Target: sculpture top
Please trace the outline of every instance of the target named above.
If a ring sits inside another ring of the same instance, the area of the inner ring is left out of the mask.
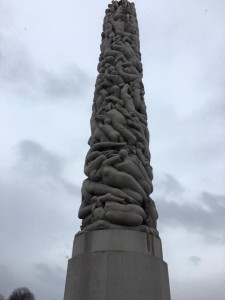
[[[102,36],[101,51],[98,67],[98,76],[96,81],[91,120],[91,136],[88,142],[90,146],[85,162],[84,172],[87,177],[83,182],[82,191],[82,202],[79,212],[79,217],[83,220],[81,228],[84,231],[111,228],[125,228],[135,230],[149,230],[157,235],[156,222],[158,216],[154,202],[149,196],[153,190],[152,183],[153,176],[150,164],[149,139],[149,134],[147,126],[147,117],[144,99],[144,87],[142,81],[142,69],[138,25],[136,15],[135,5],[126,0],[113,1],[108,6],[104,20]]]

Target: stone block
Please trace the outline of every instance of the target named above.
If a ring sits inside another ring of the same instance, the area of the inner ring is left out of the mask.
[[[105,230],[86,233],[75,238],[73,256],[68,263],[67,277],[64,300],[165,300],[170,300],[170,296],[167,264],[159,257],[154,255],[153,250],[149,251],[146,242],[146,234],[141,232],[137,232],[126,230]],[[155,251],[158,256],[161,253],[159,240],[157,240],[158,244]],[[151,244],[150,249],[154,249]],[[155,241],[152,238],[151,242]]]

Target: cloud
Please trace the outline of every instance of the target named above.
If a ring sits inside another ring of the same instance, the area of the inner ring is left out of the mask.
[[[84,94],[89,84],[89,78],[86,73],[74,65],[66,68],[61,74],[54,74],[49,72],[43,71],[42,73],[41,84],[43,87],[43,92],[47,95],[55,99],[56,98],[71,97],[76,97],[77,100],[79,95],[80,96]]]
[[[52,264],[41,263],[37,263],[30,268],[30,278],[26,279],[22,276],[15,278],[9,268],[4,265],[0,265],[0,294],[4,295],[6,300],[13,290],[21,286],[27,287],[34,295],[36,299],[47,299],[45,298],[61,300],[63,296],[66,274],[66,270],[56,265]],[[14,272],[16,271],[14,266]]]
[[[19,153],[19,158],[14,168],[18,172],[24,176],[35,179],[43,180],[51,180],[51,183],[55,185],[60,185],[64,187],[67,191],[73,195],[77,195],[76,194],[81,191],[74,185],[67,181],[63,177],[63,170],[66,164],[65,160],[61,157],[49,151],[44,149],[41,145],[34,141],[30,140],[24,140],[19,143],[18,147]]]
[[[24,140],[19,143],[18,147],[19,151],[19,160],[17,164],[17,169],[18,167],[24,171],[28,171],[31,175],[40,176],[44,176],[44,175],[56,178],[59,176],[62,171],[63,165],[63,159],[58,156],[44,149],[41,145],[34,141],[30,140]]]
[[[66,256],[70,256],[72,239],[75,232],[74,223],[73,210],[75,216],[76,208],[76,202],[72,196],[56,186],[53,187],[47,184],[39,183],[30,181],[24,179],[14,181],[9,184],[0,184],[1,203],[0,222],[1,227],[0,229],[1,245],[5,245],[0,249],[1,259],[8,268],[8,273],[0,266],[0,291],[7,295],[15,288],[19,286],[26,286],[36,295],[38,299],[46,299],[45,294],[59,296],[55,298],[60,300],[63,287],[63,281],[65,281],[66,263],[67,261]],[[43,261],[54,269],[47,279],[48,268],[32,266],[36,261]],[[63,272],[59,271],[64,268]],[[54,267],[57,263],[58,267]]]
[[[175,228],[180,227],[192,233],[199,233],[204,237],[205,241],[212,243],[225,243],[225,234],[224,229],[225,225],[225,221],[224,217],[225,213],[225,195],[218,195],[203,191],[194,195],[195,199],[192,199],[192,193],[184,187],[171,175],[166,174],[164,178],[156,184],[157,188],[162,187],[161,191],[155,194],[156,204],[159,211],[159,222],[162,229],[169,227]],[[167,187],[169,186],[167,191]]]
[[[0,250],[1,259],[4,261],[8,271],[1,266],[0,271],[0,288],[4,283],[4,289],[0,290],[5,294],[9,294],[16,286],[27,286],[40,299],[44,299],[55,295],[55,299],[61,299],[65,277],[67,257],[70,256],[73,236],[79,228],[79,223],[75,221],[75,216],[80,204],[80,189],[66,180],[63,173],[66,166],[66,161],[58,155],[47,150],[38,143],[30,140],[24,140],[19,143],[18,148],[18,159],[16,165],[10,172],[10,176],[6,176],[0,180],[0,194],[1,200],[0,223],[0,233],[1,241],[4,246]],[[10,274],[14,275],[15,279],[14,282]],[[4,281],[1,280],[4,275]]]
[[[34,284],[34,288],[32,289],[36,290],[37,296],[40,299],[44,299],[48,298],[55,299],[59,300],[63,298],[64,289],[66,274],[66,270],[56,265],[51,265],[44,263],[39,263],[34,266],[34,273],[36,274],[36,278]]]
[[[182,281],[178,279],[174,282],[172,288],[172,293],[173,299],[175,299],[180,300],[178,299],[187,300],[191,299],[198,300],[210,300],[214,299],[219,300],[223,300],[224,298],[225,289],[224,284],[224,277],[220,276],[205,278],[199,274],[199,277],[194,279],[195,280],[187,279],[185,281],[185,277]],[[210,273],[211,271],[210,267],[208,267],[207,273]],[[189,271],[192,272],[197,272],[196,267],[195,270]],[[213,268],[216,266],[212,267]]]
[[[48,264],[44,263],[40,263],[35,266],[35,267],[37,271],[37,277],[43,282],[47,284],[48,284],[48,280],[50,279],[51,284],[55,286],[60,285],[62,285],[62,283],[65,279],[64,276],[65,270],[58,266],[49,266]]]
[[[217,1],[217,5],[209,1],[173,1],[172,6],[170,1],[154,1],[154,8],[150,9],[148,1],[139,2],[137,7],[144,12],[139,18],[142,36],[144,76],[146,91],[146,104],[150,97],[152,104],[148,106],[151,125],[150,129],[152,148],[152,157],[157,163],[156,167],[164,172],[177,174],[177,178],[189,177],[187,181],[196,186],[205,185],[206,181],[213,183],[211,191],[218,190],[223,193],[224,171],[223,163],[224,159],[223,150],[225,146],[224,99],[225,92],[224,87],[225,74],[224,63],[224,53],[225,41],[222,37],[225,22],[222,15],[224,11],[224,1]],[[206,173],[210,169],[212,173],[218,172],[216,177]],[[222,189],[216,189],[219,180]],[[205,6],[209,10],[205,14]],[[198,171],[201,170],[202,176]]]
[[[201,258],[197,256],[193,256],[189,257],[190,262],[196,266],[198,266],[201,262]]]
[[[66,272],[66,263],[71,251],[73,234],[80,228],[78,223],[76,231],[74,228],[75,215],[80,204],[80,189],[63,178],[63,172],[67,161],[58,155],[47,150],[38,143],[31,140],[24,140],[19,143],[18,148],[18,159],[16,165],[11,171],[10,177],[0,180],[1,209],[0,214],[0,235],[4,245],[0,250],[1,254],[1,259],[5,261],[6,266],[0,266],[0,290],[5,296],[10,294],[15,287],[20,286],[27,286],[35,295],[39,299],[54,298],[58,300],[62,299]]]
[[[64,100],[69,99],[78,100],[86,95],[90,82],[90,78],[86,72],[73,63],[57,71],[44,68],[39,65],[29,53],[26,48],[8,37],[3,36],[0,31],[0,82],[5,92],[11,93],[19,98],[21,97],[26,100],[30,101],[31,100],[39,102],[48,101]]]
[[[0,221],[0,232],[5,240],[6,235],[10,233],[10,242],[7,246],[11,249],[16,246],[18,252],[23,251],[24,247],[23,240],[26,244],[26,252],[29,252],[34,246],[40,248],[43,241],[46,247],[52,243],[58,243],[60,235],[65,235],[64,228],[69,227],[72,220],[68,220],[68,216],[72,217],[71,211],[75,209],[74,206],[79,206],[80,202],[80,188],[64,179],[63,172],[66,163],[64,159],[53,153],[45,149],[39,144],[33,141],[26,140],[21,142],[18,147],[19,151],[18,161],[8,177],[0,181],[0,191],[2,207]],[[26,225],[32,223],[32,228]],[[78,201],[73,201],[76,196]],[[26,238],[32,236],[32,239]],[[20,224],[19,228],[16,224]],[[40,242],[40,245],[35,245]],[[56,231],[58,235],[56,238]]]
[[[15,288],[16,282],[16,281],[12,273],[8,267],[4,264],[0,264],[0,294],[4,295],[5,297],[11,293],[12,291],[12,286],[14,286]],[[3,241],[1,241],[1,244],[4,245]]]
[[[178,180],[173,177],[172,175],[168,174],[164,174],[163,178],[162,176],[160,182],[156,182],[155,186],[156,188],[162,190],[160,191],[170,195],[175,196],[179,194],[182,194],[185,190],[185,188],[181,186],[181,185]]]

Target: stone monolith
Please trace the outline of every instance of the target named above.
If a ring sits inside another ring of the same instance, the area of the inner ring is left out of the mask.
[[[82,220],[81,231],[76,234],[74,241],[72,257],[68,263],[64,300],[170,300],[170,295],[167,265],[163,260],[161,242],[157,228],[157,221],[158,215],[155,204],[150,195],[153,190],[152,182],[153,176],[150,163],[149,136],[142,78],[143,74],[140,49],[138,22],[134,3],[123,0],[115,1],[108,5],[105,16],[102,35],[101,52],[97,69],[99,73],[97,77],[92,107],[91,126],[91,135],[88,142],[90,147],[85,160],[84,172],[87,177],[84,181],[81,190],[82,200],[78,215]]]

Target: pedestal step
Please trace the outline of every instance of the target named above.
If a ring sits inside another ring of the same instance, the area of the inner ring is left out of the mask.
[[[160,239],[151,236],[147,237],[145,233],[126,230],[104,230],[85,233],[75,238],[73,252],[73,257],[69,260],[68,265],[66,284],[64,300],[170,300],[169,283],[167,265],[162,259],[161,244]]]

